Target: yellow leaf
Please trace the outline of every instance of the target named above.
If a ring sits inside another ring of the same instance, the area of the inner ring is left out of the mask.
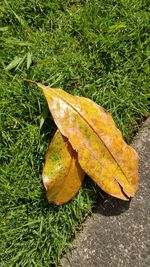
[[[45,163],[42,175],[43,183],[47,192],[47,198],[49,202],[54,202],[57,206],[63,204],[67,202],[75,196],[79,190],[82,184],[85,174],[79,165],[77,159],[77,153],[73,150],[71,146],[65,137],[57,130],[48,148],[45,159]]]
[[[82,168],[104,191],[113,196],[126,200],[130,197],[134,196],[137,190],[138,184],[138,156],[134,149],[125,143],[120,132],[116,127],[111,115],[102,108],[92,101],[86,98],[73,96],[60,89],[55,89],[47,87],[39,83],[36,83],[38,87],[42,88],[48,103],[52,115],[57,126],[62,134],[67,137],[72,146],[78,153],[78,160]]]

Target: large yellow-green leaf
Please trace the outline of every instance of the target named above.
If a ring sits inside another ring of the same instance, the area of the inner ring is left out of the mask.
[[[57,206],[63,204],[67,202],[75,196],[79,190],[82,184],[85,174],[81,168],[77,160],[77,152],[74,151],[71,146],[67,139],[57,130],[50,144],[49,144],[45,159],[45,163],[42,175],[43,183],[47,192],[47,198],[49,202],[54,202]]]
[[[116,127],[111,115],[102,108],[90,100],[82,97],[76,97],[71,95],[60,89],[49,88],[39,83],[37,84],[43,91],[48,102],[49,108],[56,124],[62,134],[68,138],[72,146],[78,153],[78,160],[82,168],[104,191],[113,196],[123,199],[129,199],[126,197],[133,197],[138,188],[138,156],[134,149],[125,143],[120,132]]]

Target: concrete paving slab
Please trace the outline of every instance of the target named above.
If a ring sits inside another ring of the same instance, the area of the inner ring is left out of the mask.
[[[137,195],[129,202],[125,202],[108,196],[104,197],[103,201],[101,200],[98,205],[92,216],[88,218],[83,225],[83,229],[78,233],[76,238],[74,241],[72,250],[63,257],[59,266],[68,267],[146,267],[150,267],[150,204],[150,176],[149,172],[150,166],[150,118],[148,118],[139,132],[134,139],[132,145],[140,155],[139,178],[139,189]]]

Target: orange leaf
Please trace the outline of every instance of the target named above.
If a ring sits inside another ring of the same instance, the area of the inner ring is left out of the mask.
[[[78,153],[78,160],[82,168],[104,191],[113,196],[126,200],[130,197],[133,197],[137,190],[138,184],[138,156],[134,149],[125,143],[120,132],[116,127],[111,115],[102,108],[90,100],[82,97],[76,97],[71,95],[60,89],[55,89],[47,87],[39,83],[36,83],[38,87],[42,88],[48,102],[49,108],[56,124],[62,134],[68,138],[72,146]]]
[[[65,137],[61,135],[58,129],[49,145],[46,155],[45,162],[42,175],[43,183],[46,189],[47,193],[47,198],[49,202],[52,202],[58,205],[64,204],[74,197],[79,190],[82,184],[85,174],[79,165],[77,159],[77,153],[73,150],[71,146]]]

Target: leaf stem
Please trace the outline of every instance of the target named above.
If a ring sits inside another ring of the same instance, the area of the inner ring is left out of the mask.
[[[29,79],[23,79],[23,81],[30,83],[36,84],[37,86],[37,82],[34,81]]]

